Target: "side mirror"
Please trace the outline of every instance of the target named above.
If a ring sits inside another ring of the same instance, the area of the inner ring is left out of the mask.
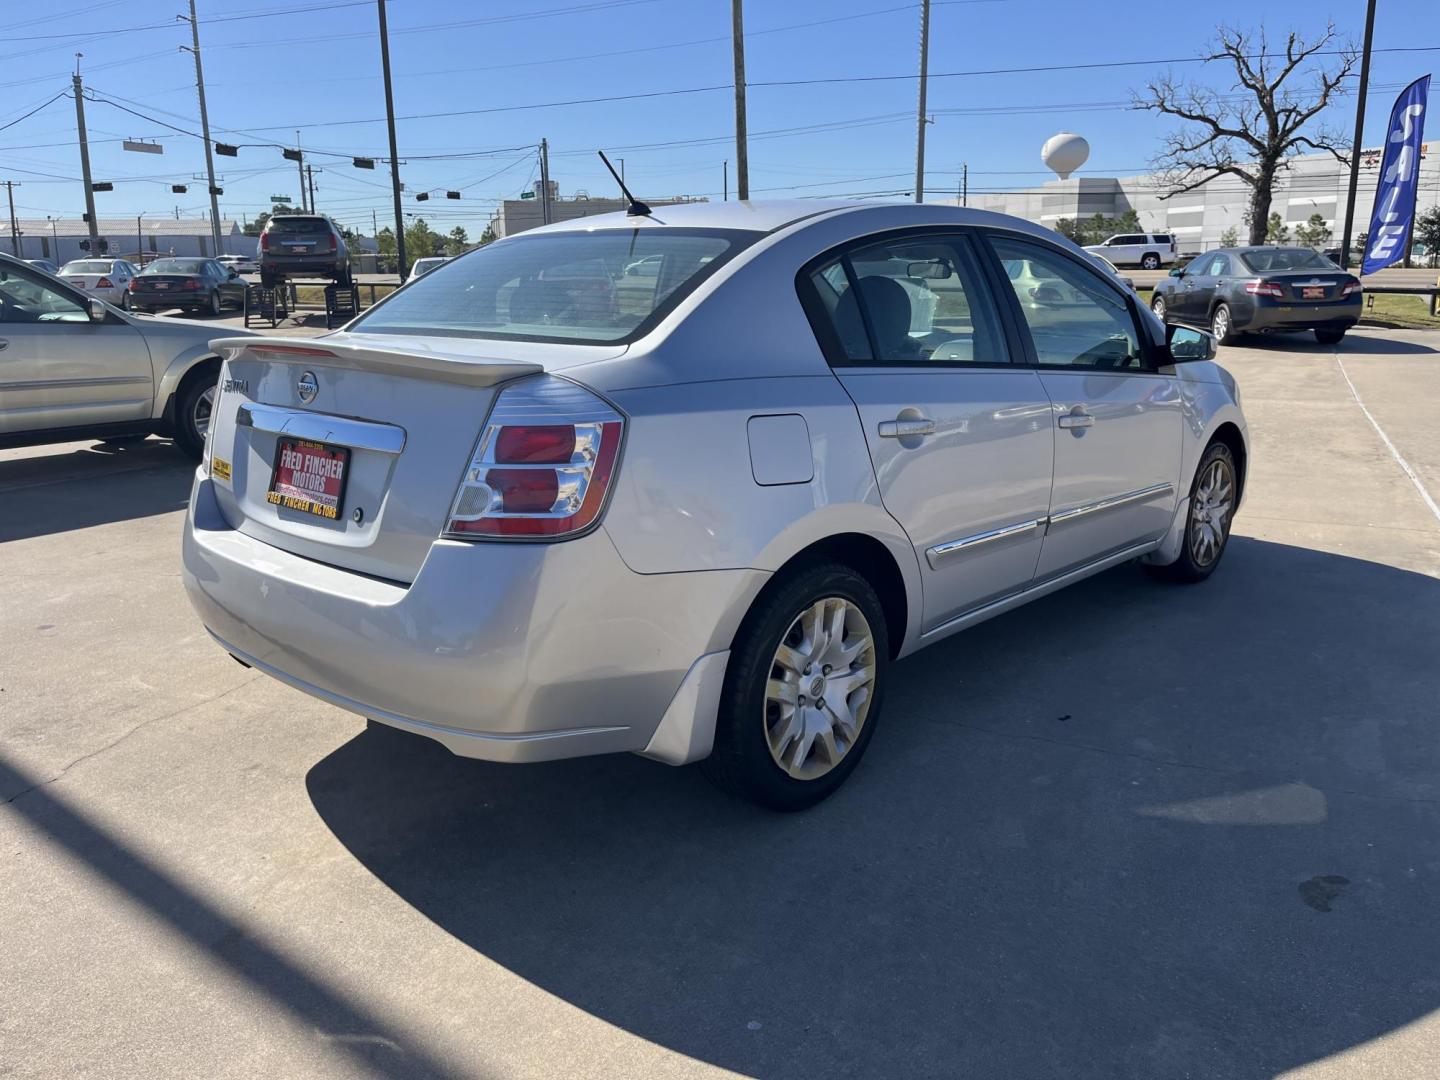
[[[241,276],[238,271],[232,268],[229,271],[228,275],[230,279],[235,279]]]
[[[1175,266],[1170,269],[1167,276],[1178,278],[1185,276],[1185,269],[1179,266]]]
[[[103,301],[96,298],[89,298],[87,305],[87,311],[89,319],[91,323],[104,323],[107,317],[107,308]]]
[[[1167,346],[1172,363],[1180,363],[1213,360],[1217,353],[1217,339],[1209,332],[1188,326],[1172,325],[1167,328]]]

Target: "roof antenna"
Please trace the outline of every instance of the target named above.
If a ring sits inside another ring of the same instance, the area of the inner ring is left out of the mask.
[[[630,191],[603,151],[599,150],[597,152],[615,180],[629,204],[626,211],[628,216],[650,216],[651,208],[646,204],[636,199]]]

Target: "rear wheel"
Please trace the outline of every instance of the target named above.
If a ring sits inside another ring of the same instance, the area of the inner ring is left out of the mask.
[[[1230,344],[1236,339],[1230,310],[1227,304],[1218,305],[1212,315],[1212,332],[1219,344]]]
[[[218,371],[195,377],[183,389],[176,404],[175,423],[175,442],[188,455],[196,459],[202,457],[205,440],[209,430],[216,393],[218,375]]]
[[[121,305],[122,310],[128,311],[132,310],[132,303],[129,291],[126,291],[122,293],[120,307]]]
[[[223,302],[219,289],[214,289],[210,294],[208,308],[209,314],[213,316],[221,316],[223,309]]]
[[[1338,344],[1344,337],[1346,333],[1346,329],[1315,329],[1314,334],[1318,343],[1324,345],[1331,345]]]
[[[1147,253],[1142,258],[1141,264],[1144,269],[1151,270],[1158,269],[1160,265],[1160,259],[1158,255],[1154,253]]]
[[[748,615],[733,645],[718,713],[714,752],[702,768],[719,787],[773,809],[791,812],[810,807],[834,792],[857,766],[878,721],[889,661],[888,629],[878,596],[865,578],[846,565],[826,561],[797,570],[766,595]]]
[[[1173,563],[1161,566],[1148,565],[1146,570],[1163,579],[1186,583],[1197,583],[1208,578],[1218,566],[1227,546],[1238,493],[1238,486],[1233,455],[1224,443],[1212,442],[1203,454],[1192,483],[1185,535],[1180,555]]]

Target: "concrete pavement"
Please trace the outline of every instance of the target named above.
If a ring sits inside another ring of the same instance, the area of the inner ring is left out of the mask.
[[[1251,486],[1224,567],[1203,587],[1164,587],[1126,566],[961,635],[896,665],[884,720],[864,764],[839,795],[807,815],[778,817],[723,799],[696,774],[626,757],[508,768],[458,760],[430,743],[379,730],[237,666],[211,643],[182,596],[176,554],[190,471],[161,439],[100,452],[83,444],[0,452],[0,1071],[19,1077],[622,1077],[787,1076],[1385,1078],[1429,1077],[1440,1054],[1440,743],[1434,738],[1440,687],[1440,518],[1425,501],[1440,496],[1440,335],[1359,330],[1335,350],[1298,336],[1222,352],[1240,380],[1253,434]]]

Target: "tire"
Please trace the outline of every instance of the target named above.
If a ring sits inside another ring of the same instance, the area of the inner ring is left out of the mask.
[[[1151,306],[1152,310],[1160,319],[1164,323],[1168,324],[1165,299],[1162,295],[1157,295],[1153,298]]]
[[[176,445],[187,455],[197,460],[202,457],[210,415],[210,409],[213,405],[218,378],[218,369],[208,374],[201,374],[187,381],[176,401],[174,424],[174,437]]]
[[[120,307],[127,312],[132,310],[132,302],[128,290],[122,293],[122,297]]]
[[[1163,580],[1182,583],[1197,583],[1206,580],[1218,567],[1227,547],[1239,486],[1232,452],[1223,442],[1215,441],[1207,447],[1197,467],[1190,491],[1190,503],[1180,557],[1168,565],[1146,565],[1147,572]],[[1217,469],[1224,487],[1217,490],[1214,479]],[[1203,540],[1207,527],[1209,531],[1209,544]]]
[[[220,317],[223,313],[223,301],[219,289],[214,289],[210,294],[208,306],[208,314],[213,317]]]
[[[749,612],[733,644],[718,711],[714,751],[701,768],[722,789],[777,811],[797,811],[813,806],[833,793],[858,765],[879,721],[890,656],[887,625],[879,598],[867,580],[848,565],[827,561],[800,567],[772,585]],[[825,672],[827,664],[837,672],[845,664],[854,672],[844,687],[836,685],[837,674]],[[838,643],[830,631],[835,618],[844,618]],[[822,704],[828,689],[830,705],[816,709],[817,696]]]
[[[1147,253],[1142,257],[1141,264],[1142,268],[1149,270],[1154,270],[1160,268],[1160,259],[1158,255],[1154,253]]]
[[[1346,333],[1345,329],[1333,330],[1335,329],[1315,329],[1314,334],[1318,343],[1322,345],[1334,345],[1342,341]]]
[[[269,289],[274,288],[281,280],[262,271],[260,278],[260,283],[264,288]]]
[[[1237,336],[1234,330],[1232,317],[1228,305],[1223,303],[1216,307],[1211,317],[1211,329],[1219,344],[1223,345],[1233,343]]]

